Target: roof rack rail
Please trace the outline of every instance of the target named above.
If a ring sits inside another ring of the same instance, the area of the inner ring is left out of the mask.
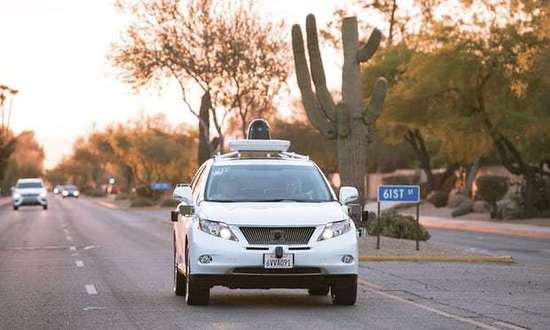
[[[309,160],[309,156],[298,154],[294,152],[268,151],[258,151],[242,152],[234,151],[224,154],[219,154],[214,157],[215,160],[223,160],[246,159],[272,159],[295,160]]]

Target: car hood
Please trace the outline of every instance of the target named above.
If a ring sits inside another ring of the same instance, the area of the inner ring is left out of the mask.
[[[23,189],[16,189],[15,192],[16,192],[23,195],[24,194],[39,194],[44,192],[45,190],[45,188],[27,188]]]
[[[220,221],[234,225],[284,226],[309,225],[321,225],[330,222],[342,220],[347,218],[346,214],[339,203],[335,201],[322,203],[282,202],[273,203],[269,202],[249,202],[227,203],[212,202],[202,201],[198,210],[198,215],[203,218],[216,221]]]

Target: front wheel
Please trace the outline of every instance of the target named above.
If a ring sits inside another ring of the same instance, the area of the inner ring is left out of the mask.
[[[189,254],[188,247],[186,247],[186,290],[185,297],[187,305],[208,305],[210,295],[210,291],[209,287],[201,285],[200,281],[196,277],[191,275],[190,271],[189,262]]]
[[[48,208],[48,206],[47,205],[43,205],[43,210],[47,210]]]
[[[18,210],[18,206],[14,205],[13,208],[13,210],[17,211]]]
[[[350,285],[343,286],[335,285],[331,287],[331,293],[332,301],[334,305],[353,305],[356,303],[357,293],[357,279]]]
[[[175,241],[174,244],[174,293],[178,296],[182,296],[186,295],[186,277],[179,271],[177,263]]]

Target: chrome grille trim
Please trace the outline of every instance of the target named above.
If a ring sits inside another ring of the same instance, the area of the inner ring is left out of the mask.
[[[315,227],[258,227],[244,226],[239,228],[249,244],[272,245],[278,244],[289,245],[304,245],[308,243],[315,230]]]

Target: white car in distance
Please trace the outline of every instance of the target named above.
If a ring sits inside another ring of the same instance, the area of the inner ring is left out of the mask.
[[[348,205],[358,199],[358,190],[353,187],[341,187],[339,201],[328,181],[319,168],[305,156],[287,152],[290,142],[281,140],[239,140],[228,143],[232,152],[206,161],[197,172],[190,185],[181,184],[176,187],[173,194],[174,199],[180,201],[177,210],[172,211],[174,251],[174,290],[176,295],[184,295],[187,303],[191,305],[208,305],[211,288],[215,286],[234,288],[266,289],[273,288],[295,288],[308,289],[310,295],[326,295],[330,292],[333,303],[339,305],[352,305],[356,303],[358,267],[358,245],[356,228],[348,213]]]
[[[40,205],[45,211],[48,206],[47,195],[47,191],[42,180],[39,178],[23,178],[18,180],[12,192],[12,199],[13,209],[17,211],[20,206],[29,205]]]

